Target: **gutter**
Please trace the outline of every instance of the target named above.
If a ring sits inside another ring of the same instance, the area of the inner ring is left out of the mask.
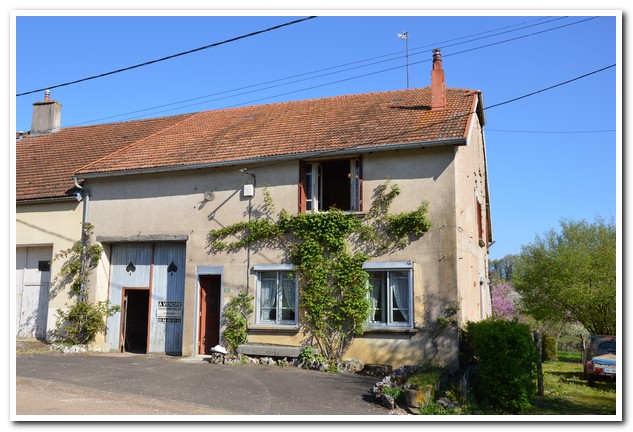
[[[22,205],[33,204],[53,203],[60,202],[65,202],[76,201],[76,197],[64,196],[65,197],[42,198],[33,198],[25,199],[19,200],[21,199],[16,199],[16,206]]]
[[[300,159],[321,157],[328,156],[340,156],[372,152],[378,152],[452,145],[464,146],[467,142],[465,137],[451,139],[386,145],[362,146],[330,151],[320,151],[254,158],[185,165],[144,168],[116,171],[105,172],[79,173],[75,174],[74,179],[79,178],[86,179],[90,178],[111,177],[138,174],[147,174],[173,172],[207,168],[228,167],[243,164],[278,162],[290,161]]]
[[[81,191],[76,193],[76,197],[77,201],[83,201],[82,226],[81,239],[82,249],[82,253],[81,266],[80,273],[82,278],[82,282],[78,298],[79,302],[84,300],[83,296],[85,289],[83,285],[83,275],[87,270],[85,267],[85,250],[87,245],[86,232],[85,228],[87,223],[89,206],[89,199],[90,195],[87,189],[86,189],[78,183],[77,177],[73,176],[72,178],[74,182],[75,187]]]

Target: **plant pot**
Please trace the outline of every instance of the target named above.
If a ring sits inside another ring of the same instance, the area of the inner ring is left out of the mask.
[[[432,398],[433,394],[433,386],[425,386],[424,388],[418,389],[405,389],[404,394],[405,402],[408,407],[413,408],[417,408],[428,405]]]

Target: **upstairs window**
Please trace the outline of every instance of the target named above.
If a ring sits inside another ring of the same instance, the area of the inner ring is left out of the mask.
[[[330,160],[314,162],[302,162],[300,170],[300,189],[299,194],[300,212],[312,212],[325,211],[334,208],[345,211],[362,211],[362,186],[361,168],[360,159],[343,159],[341,160]]]

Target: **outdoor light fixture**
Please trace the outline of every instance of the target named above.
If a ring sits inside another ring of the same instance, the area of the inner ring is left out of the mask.
[[[213,201],[214,197],[214,191],[207,191],[205,192],[204,193],[204,200],[207,201]]]

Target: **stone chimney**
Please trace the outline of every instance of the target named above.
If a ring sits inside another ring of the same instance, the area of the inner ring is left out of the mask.
[[[433,49],[433,63],[431,79],[432,110],[441,110],[445,109],[447,104],[446,99],[446,88],[444,71],[442,67],[441,49]]]
[[[50,90],[45,90],[45,97],[43,102],[35,102],[33,105],[33,111],[30,135],[42,135],[57,132],[61,127],[61,104],[56,101],[50,99]]]

